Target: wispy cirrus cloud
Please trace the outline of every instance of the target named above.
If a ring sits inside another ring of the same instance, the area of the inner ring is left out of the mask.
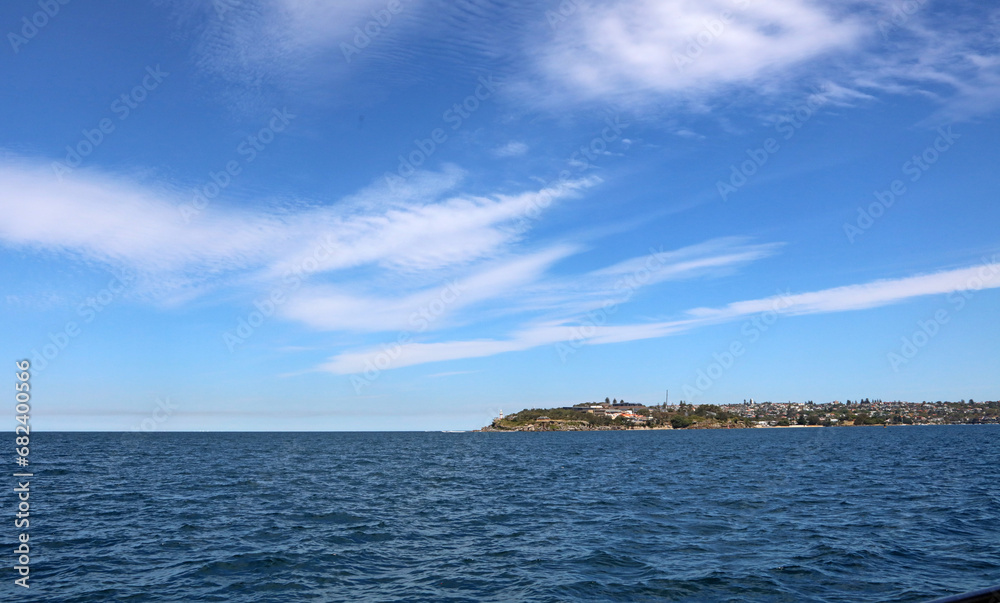
[[[204,75],[223,85],[213,88],[234,110],[251,113],[273,102],[272,95],[311,88],[318,81],[326,82],[344,77],[349,71],[349,65],[342,55],[330,61],[331,56],[341,55],[340,44],[353,44],[354,26],[363,27],[373,11],[385,10],[385,0],[346,0],[334,3],[311,0],[216,0],[210,3],[179,1],[174,4],[180,21],[198,23],[199,36],[192,49],[195,63]],[[418,1],[408,0],[407,5]],[[382,38],[390,37],[391,31]]]
[[[952,6],[931,1],[907,4],[890,0],[835,2],[831,0],[620,0],[504,6],[484,0],[458,4],[428,0],[407,0],[393,16],[361,50],[366,58],[377,59],[379,77],[406,80],[430,58],[456,68],[517,69],[505,99],[518,109],[542,105],[562,112],[597,103],[646,107],[667,103],[701,112],[726,93],[737,91],[766,104],[789,91],[832,85],[855,94],[850,101],[872,100],[873,95],[920,94],[939,102],[943,118],[963,119],[990,112],[1000,104],[1000,54],[997,49],[1000,9],[987,3]],[[384,0],[355,0],[334,4],[308,0],[235,0],[221,13],[193,3],[180,3],[205,23],[194,51],[200,69],[227,86],[249,109],[274,89],[297,91],[302,102],[329,102],[327,95],[300,95],[340,81],[369,81],[375,61],[362,66],[343,60],[343,44],[353,45],[356,32],[387,8]],[[494,150],[500,157],[520,152],[516,142]]]
[[[340,201],[283,208],[234,206],[219,201],[190,221],[180,210],[189,197],[167,186],[145,184],[107,174],[81,171],[57,181],[46,167],[36,162],[9,160],[0,165],[0,206],[7,217],[0,225],[0,244],[57,253],[138,273],[147,293],[163,299],[203,286],[274,280],[300,268],[304,258],[316,258],[309,271],[317,280],[350,268],[364,267],[404,276],[413,273],[435,274],[508,255],[533,223],[524,216],[537,214],[540,208],[570,197],[600,182],[595,178],[562,182],[552,187],[512,194],[465,195],[455,191],[463,175],[456,169],[421,174],[397,192],[378,184]],[[326,254],[313,253],[320,246]]]
[[[552,274],[553,265],[583,250],[582,245],[558,244],[539,250],[476,264],[447,282],[410,291],[376,292],[369,290],[352,290],[351,285],[324,285],[308,287],[283,309],[283,316],[316,329],[373,332],[404,331],[422,325],[438,330],[454,326],[456,321],[468,324],[493,316],[523,317],[541,314],[572,317],[607,304],[626,302],[639,288],[652,286],[662,282],[725,275],[754,261],[771,256],[781,248],[780,244],[752,244],[738,236],[709,241],[677,250],[656,252],[593,271],[558,274]],[[432,325],[424,325],[418,310],[431,307],[446,289],[448,298]],[[477,319],[467,314],[469,308],[475,308]],[[486,301],[494,302],[492,307],[482,308]]]
[[[803,315],[861,310],[898,303],[918,297],[964,291],[1000,288],[1000,261],[995,258],[979,265],[927,274],[824,289],[819,291],[770,297],[736,302],[718,308],[695,308],[684,312],[677,320],[637,324],[598,326],[592,325],[584,332],[579,325],[563,322],[538,323],[513,332],[506,339],[484,339],[422,343],[408,343],[397,350],[393,368],[441,361],[485,357],[565,342],[582,340],[589,345],[616,343],[669,336],[702,326],[736,320],[767,311],[791,315]],[[329,359],[319,369],[338,374],[361,373],[370,365],[372,350],[343,352]]]
[[[652,261],[656,269],[647,269],[650,274],[646,284],[653,284],[664,281],[701,276],[710,271],[732,269],[750,262],[772,255],[783,245],[779,243],[753,244],[745,237],[723,237],[674,250],[666,251],[660,250],[648,256],[633,258],[594,271],[590,274],[595,277],[617,277],[636,273],[644,269]]]
[[[580,273],[548,277],[534,286],[525,288],[516,303],[507,308],[508,312],[538,310],[559,320],[572,319],[598,308],[629,301],[642,290],[664,282],[723,277],[732,274],[754,262],[777,254],[784,245],[780,243],[754,243],[744,237],[721,237],[673,250],[653,249],[646,255],[630,258],[608,266]]]
[[[413,329],[422,324],[420,310],[440,306],[441,310],[435,313],[433,328],[442,328],[451,324],[448,317],[483,302],[515,297],[522,287],[536,283],[554,263],[574,253],[578,248],[567,245],[556,245],[538,252],[525,254],[477,265],[466,274],[445,284],[395,295],[349,292],[344,288],[328,285],[307,288],[283,309],[283,316],[320,330],[334,330],[380,332]]]
[[[669,103],[702,111],[730,93],[738,92],[765,105],[793,89],[834,88],[842,92],[840,100],[852,103],[875,100],[878,95],[923,95],[941,105],[941,119],[970,119],[1000,107],[1000,77],[1000,8],[985,3],[952,7],[943,3],[847,2],[800,0],[761,2],[750,0],[657,0],[594,2],[575,2],[576,9],[552,23],[554,31],[544,43],[531,45],[537,75],[519,91],[539,104],[564,108],[582,103],[607,102],[643,107]]]
[[[527,144],[519,141],[511,141],[493,150],[494,156],[503,158],[510,157],[515,157],[523,155],[528,152],[529,148]]]
[[[879,93],[921,95],[936,102],[940,108],[929,121],[952,122],[976,118],[994,111],[1000,106],[1000,7],[989,3],[965,3],[953,7],[945,3],[928,2],[904,6],[900,3],[888,2],[882,5],[875,24],[879,34],[874,51],[865,60],[852,67],[846,85]]]
[[[736,318],[773,309],[777,305],[781,307],[781,313],[795,315],[861,310],[898,303],[915,297],[979,289],[1000,287],[1000,264],[994,260],[975,266],[897,279],[885,279],[867,283],[830,288],[815,292],[804,293],[732,303],[722,308],[699,308],[688,311],[690,315],[699,319],[721,319]]]
[[[642,289],[668,281],[724,276],[748,264],[777,253],[782,244],[754,244],[741,237],[727,237],[668,251],[654,250],[649,254],[590,271],[556,275],[545,273],[550,264],[576,250],[567,249],[551,250],[516,262],[533,264],[534,270],[515,269],[519,281],[499,280],[489,273],[478,275],[469,281],[470,286],[475,279],[489,282],[494,288],[508,290],[507,296],[497,291],[496,300],[502,300],[500,306],[486,312],[478,310],[479,319],[500,314],[520,320],[522,325],[509,340],[486,339],[467,341],[420,342],[401,346],[399,366],[441,360],[486,356],[508,351],[518,351],[550,343],[572,339],[579,331],[578,321],[586,312],[627,303]],[[595,336],[593,342],[647,338],[660,335],[679,330],[686,324],[682,321],[652,325],[622,326]],[[319,368],[337,373],[350,373],[362,371],[372,364],[372,357],[382,351],[366,349],[338,354]],[[410,312],[427,299],[415,300],[394,310],[408,308]],[[313,308],[322,316],[342,315]],[[458,311],[463,304],[457,302],[449,311]],[[347,318],[333,318],[339,325]],[[401,328],[412,328],[412,324],[400,324]],[[474,292],[481,285],[467,287]],[[479,300],[474,293],[470,302]],[[388,304],[385,300],[374,306]]]
[[[555,265],[585,248],[582,244],[565,241],[523,247],[524,238],[541,208],[580,194],[601,183],[597,178],[563,181],[543,189],[491,195],[468,195],[457,192],[463,174],[455,168],[416,176],[397,192],[378,184],[333,203],[278,208],[229,205],[220,200],[191,219],[181,211],[187,196],[173,188],[142,183],[92,171],[79,171],[58,181],[39,163],[12,159],[0,166],[0,205],[8,218],[0,226],[0,243],[6,246],[57,254],[138,273],[139,292],[156,301],[180,302],[211,288],[264,287],[297,270],[305,256],[314,259],[302,286],[282,306],[278,315],[313,330],[370,333],[414,330],[421,308],[441,307],[419,330],[428,334],[455,326],[475,324],[501,315],[528,324],[512,341],[419,343],[412,347],[429,359],[456,353],[481,355],[526,348],[567,335],[575,316],[598,306],[626,302],[636,290],[666,281],[719,276],[778,252],[779,243],[756,244],[739,237],[716,239],[674,250],[661,250],[590,271],[553,273]],[[328,368],[347,370],[357,356],[350,351],[334,358]],[[648,337],[649,326],[635,326],[596,336],[595,342],[639,328]],[[441,303],[443,286],[451,291],[449,302]],[[634,282],[629,280],[652,265],[647,275]],[[319,245],[328,250],[321,257],[311,252]]]

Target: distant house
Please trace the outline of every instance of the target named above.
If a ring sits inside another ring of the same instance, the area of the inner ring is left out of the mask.
[[[621,403],[613,404],[610,406],[616,410],[622,410],[633,411],[647,408],[644,404]]]
[[[594,413],[598,411],[604,412],[603,411],[605,407],[602,405],[594,403],[596,404],[587,404],[577,405],[569,407],[562,407],[566,410],[571,410],[581,412]]]

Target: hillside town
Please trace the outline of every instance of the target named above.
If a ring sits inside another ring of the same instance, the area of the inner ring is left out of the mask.
[[[741,403],[720,405],[710,404],[692,405],[682,401],[675,405],[665,403],[651,406],[607,398],[602,402],[583,403],[565,407],[525,410],[505,416],[501,413],[484,431],[572,431],[646,429],[728,429],[737,428],[929,425],[960,424],[1000,424],[1000,401],[977,402],[973,400],[904,402],[869,398],[821,403],[808,402],[758,402],[750,398]]]

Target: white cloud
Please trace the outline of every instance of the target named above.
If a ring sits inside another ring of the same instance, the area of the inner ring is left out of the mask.
[[[670,251],[651,249],[649,254],[624,260],[613,265],[577,275],[570,275],[559,278],[549,277],[536,287],[525,289],[518,305],[511,308],[546,310],[550,313],[558,312],[561,317],[582,315],[595,309],[629,301],[643,289],[663,282],[699,278],[707,278],[728,275],[752,262],[774,255],[781,247],[781,243],[751,244],[742,237],[724,237]]]
[[[928,121],[949,122],[970,119],[993,112],[1000,106],[1000,8],[992,3],[964,3],[948,8],[957,9],[954,13],[941,13],[942,4],[932,6],[930,2],[919,5],[917,12],[905,13],[900,10],[901,4],[893,3],[879,16],[877,24],[883,50],[855,68],[849,85],[892,94],[919,94],[940,103],[940,110]]]
[[[579,247],[563,244],[550,246],[539,251],[473,264],[442,284],[441,278],[431,286],[408,289],[394,287],[391,293],[373,292],[370,281],[308,286],[282,307],[282,315],[315,329],[367,332],[434,330],[455,326],[456,315],[486,301],[499,302],[488,312],[479,311],[479,316],[494,314],[523,314],[531,312],[557,312],[564,316],[580,314],[603,305],[626,302],[639,289],[669,280],[687,279],[728,273],[739,267],[774,254],[781,244],[748,244],[744,238],[731,237],[718,239],[672,251],[658,251],[586,273],[557,277],[547,273],[554,264],[579,251]]]
[[[661,282],[724,274],[748,263],[774,254],[781,244],[748,244],[744,238],[731,237],[712,240],[672,251],[652,250],[650,254],[622,261],[611,266],[580,274],[556,277],[543,273],[549,265],[574,251],[565,247],[547,250],[500,266],[507,278],[499,278],[495,269],[474,276],[461,284],[473,292],[485,287],[488,295],[472,293],[466,300],[460,297],[446,309],[451,313],[463,305],[487,298],[503,299],[501,313],[524,315],[531,313],[558,314],[560,319],[543,321],[518,332],[516,337],[507,341],[479,340],[468,342],[417,343],[400,347],[400,360],[392,366],[403,366],[424,362],[418,358],[457,358],[487,356],[506,351],[516,351],[573,337],[580,329],[572,324],[579,316],[598,308],[608,308],[628,301],[641,289]],[[351,307],[310,307],[307,315],[329,317],[329,328],[348,328],[347,323],[353,319],[374,330],[380,325],[398,325],[402,332],[412,331],[420,322],[418,308],[427,308],[435,294],[429,290],[399,305],[394,302],[371,300],[352,300]],[[662,335],[679,329],[686,321],[653,325],[638,325],[605,329],[594,335],[594,342],[636,338],[633,333],[642,332],[641,338],[653,337],[651,329]],[[383,349],[344,353],[332,358],[323,368],[337,372],[353,372],[372,365]],[[389,311],[396,319],[371,322],[357,316],[365,305]],[[501,290],[509,290],[513,294],[504,298]],[[411,319],[404,325],[408,313]]]
[[[58,181],[45,166],[24,162],[0,163],[0,206],[6,218],[0,222],[0,242],[12,246],[70,254],[84,260],[138,272],[148,291],[173,294],[206,283],[224,283],[226,279],[275,279],[304,267],[312,276],[364,265],[397,274],[451,269],[503,255],[522,237],[532,222],[524,218],[538,214],[550,204],[597,184],[597,179],[569,181],[538,191],[487,196],[446,195],[454,189],[461,175],[453,171],[412,177],[402,192],[394,193],[378,184],[339,203],[311,206],[279,212],[232,207],[219,200],[187,220],[180,210],[190,199],[160,188],[81,170]]]
[[[518,92],[540,104],[562,110],[584,101],[612,102],[620,105],[642,107],[681,102],[698,111],[708,110],[713,100],[724,97],[730,105],[733,92],[750,92],[752,97],[765,101],[822,85],[824,101],[844,105],[873,100],[875,94],[921,94],[941,104],[938,121],[967,119],[994,111],[1000,104],[1000,8],[987,3],[946,4],[929,2],[800,0],[613,0],[606,2],[580,0],[572,13],[553,23],[554,34],[540,44],[536,35],[525,44],[525,54],[536,68],[536,74],[523,82]]]
[[[474,272],[445,284],[391,297],[349,293],[332,286],[309,287],[284,307],[283,314],[286,318],[298,320],[316,329],[358,331],[424,330],[440,328],[449,324],[448,318],[456,312],[483,301],[507,297],[520,287],[537,281],[552,264],[574,252],[574,247],[560,245],[543,251],[479,266]]]
[[[615,326],[575,325],[553,322],[534,325],[513,333],[509,338],[501,340],[487,339],[430,343],[411,343],[400,346],[394,352],[393,368],[447,360],[485,357],[506,352],[521,351],[541,346],[573,341],[595,344],[615,343],[668,336],[700,326],[735,320],[763,312],[772,311],[782,314],[801,315],[866,309],[900,302],[917,297],[962,291],[1000,288],[1000,263],[995,255],[992,260],[976,266],[923,275],[827,289],[814,292],[736,302],[720,308],[698,308],[690,310],[681,318],[673,321]],[[374,355],[381,349],[339,353],[319,368],[338,374],[362,373],[370,365]]]
[[[785,0],[778,2],[763,2],[712,0],[643,0],[627,2],[622,0],[608,3],[585,2],[564,21],[557,24],[554,40],[539,52],[539,65],[546,78],[567,93],[592,98],[633,98],[636,93],[657,95],[709,91],[733,84],[747,84],[768,75],[774,75],[831,52],[856,47],[865,32],[857,18],[837,14],[835,10],[807,0]]]
[[[338,87],[336,95],[328,93],[331,83],[350,78],[357,72],[358,61],[400,52],[407,46],[400,41],[413,26],[410,22],[421,11],[422,0],[404,0],[398,4],[401,10],[389,14],[387,0],[221,0],[198,2],[194,0],[175,0],[177,20],[186,26],[185,36],[191,31],[199,32],[193,47],[193,61],[212,84],[210,88],[230,110],[241,116],[267,111],[290,92],[296,94],[296,106],[311,105],[327,108],[345,99],[344,89]]]
[[[476,196],[456,196],[432,203],[422,199],[388,205],[380,210],[343,216],[334,208],[316,211],[298,219],[301,227],[295,234],[304,236],[297,249],[273,264],[271,272],[276,275],[295,269],[301,258],[310,256],[317,240],[327,241],[337,252],[319,260],[318,271],[324,271],[375,262],[384,267],[399,271],[423,271],[463,264],[493,256],[497,251],[518,240],[530,223],[523,218],[545,207],[554,200],[564,199],[598,183],[598,179],[591,178],[560,183],[548,188],[511,195],[499,194],[490,197]]]
[[[649,271],[647,285],[663,281],[699,276],[712,269],[730,268],[773,255],[782,244],[748,244],[746,238],[736,237],[725,237],[671,251],[656,251],[647,256],[629,259],[591,273],[595,276],[606,276],[617,277]]]
[[[66,252],[94,261],[120,266],[129,265],[142,271],[164,273],[181,271],[196,265],[205,273],[249,266],[258,262],[284,226],[281,219],[267,215],[237,214],[221,210],[209,212],[191,224],[185,224],[174,198],[159,191],[130,182],[82,172],[60,179],[55,178],[51,170],[36,164],[8,163],[0,166],[0,204],[6,217],[0,224],[0,239],[6,244]]]
[[[396,368],[425,363],[459,359],[484,357],[506,352],[520,351],[563,340],[569,339],[572,335],[570,326],[551,329],[534,329],[519,333],[509,340],[487,340],[457,341],[434,343],[410,343],[398,347],[398,355],[394,354],[392,368]],[[372,363],[372,357],[382,349],[338,354],[318,368],[338,374],[351,374],[364,372]]]
[[[897,303],[914,297],[974,289],[1000,287],[1000,264],[994,261],[977,266],[893,280],[881,280],[870,283],[838,287],[814,292],[733,303],[725,307],[715,309],[701,308],[692,310],[688,313],[700,319],[724,319],[744,316],[773,309],[776,304],[781,307],[780,313],[797,315],[867,309]]]
[[[522,142],[516,141],[510,141],[504,145],[495,149],[493,152],[494,156],[503,158],[508,157],[514,157],[524,155],[529,149],[528,145]]]
[[[574,11],[548,26],[535,8],[473,2],[468,5],[410,0],[360,53],[380,60],[378,81],[412,81],[415,69],[441,62],[454,69],[466,69],[469,62],[492,68],[514,48],[514,66],[525,77],[509,87],[508,100],[546,105],[562,112],[586,101],[644,106],[669,101],[688,101],[692,109],[706,110],[706,101],[739,88],[764,97],[823,85],[840,90],[842,103],[866,99],[873,93],[923,94],[942,102],[942,118],[964,118],[992,111],[1000,104],[1000,55],[997,51],[1000,9],[985,2],[948,6],[931,2],[800,0],[576,0],[551,7],[550,15],[575,5]],[[354,44],[354,26],[362,27],[387,4],[382,0],[352,0],[333,4],[316,0],[242,0],[220,17],[202,7],[188,9],[207,19],[195,53],[201,68],[227,84],[245,110],[261,110],[274,100],[267,92],[278,88],[315,93],[298,97],[301,102],[332,102],[323,92],[331,82],[352,77],[355,83],[371,83],[358,64],[344,61],[341,44]],[[521,153],[517,141],[495,150],[499,157]]]

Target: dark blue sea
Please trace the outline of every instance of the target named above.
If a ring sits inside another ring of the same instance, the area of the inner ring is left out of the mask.
[[[782,429],[549,433],[43,433],[31,436],[31,589],[15,587],[13,544],[8,547],[3,601],[417,601],[822,601],[827,602],[920,601],[1000,583],[1000,426],[944,426],[936,427]],[[8,489],[7,542],[14,543],[14,500]]]

